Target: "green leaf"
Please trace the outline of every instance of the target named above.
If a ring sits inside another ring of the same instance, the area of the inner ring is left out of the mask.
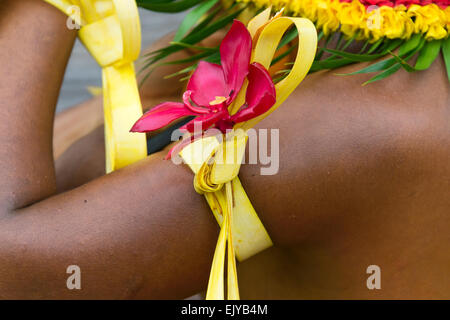
[[[274,73],[277,74],[283,74],[291,72],[292,69],[284,69],[280,70]]]
[[[376,72],[388,69],[398,62],[405,62],[399,57],[398,57],[389,50],[388,49],[399,45],[399,42],[396,42],[395,45],[388,45],[382,50],[386,50],[394,57],[389,59],[382,60],[360,70],[351,73],[343,74],[338,75],[351,75],[369,73]],[[399,50],[403,53],[409,53],[408,58],[407,56],[406,61],[408,59],[418,51],[421,49],[424,43],[423,41],[418,41],[414,40],[408,44],[408,41],[402,44]],[[412,54],[410,53],[413,49]]]
[[[188,35],[194,34],[201,30],[205,28],[213,21],[216,16],[222,9],[219,5],[218,7],[214,8],[203,20],[188,33]]]
[[[164,76],[164,79],[168,79],[185,73],[188,73],[193,70],[197,67],[197,64],[194,64],[190,66],[176,72],[168,75]]]
[[[342,46],[341,47],[340,43],[343,38],[342,34],[340,34],[339,38],[337,46],[336,44],[336,49],[333,49],[341,52],[345,52],[344,50],[354,41],[354,37],[351,38],[347,40],[347,42]],[[333,60],[340,55],[334,54],[332,54],[324,60],[321,61]],[[326,45],[324,49],[323,47],[322,53],[326,49]],[[317,59],[320,60],[320,58]]]
[[[409,53],[404,59],[402,57],[398,56],[391,52],[389,52],[394,58],[405,70],[409,72],[414,72],[418,70],[414,67],[408,64],[407,60],[408,60],[414,55],[422,49],[425,43],[425,41],[423,40],[421,41],[420,41],[418,46],[411,51]]]
[[[440,47],[439,45],[437,52],[432,52],[432,57],[434,54],[434,58],[431,57],[425,53],[424,52],[426,49],[427,43],[423,40],[417,48],[412,51],[412,53],[410,53],[406,59],[402,59],[402,58],[392,53],[391,54],[397,61],[406,71],[411,72],[419,71],[427,69],[436,58],[439,53]],[[411,57],[419,51],[420,51],[419,57],[416,63],[416,66],[414,67],[409,64],[408,64],[406,60],[410,59]],[[420,62],[420,57],[426,57],[422,59],[426,59],[430,58],[432,60],[428,61],[422,60],[422,67],[420,68],[417,67],[417,63]]]
[[[394,65],[382,72],[377,75],[369,80],[363,83],[363,87],[364,86],[370,83],[381,80],[393,74],[398,71],[401,67],[401,65],[399,64],[394,64]]]
[[[163,63],[157,66],[165,65],[168,65],[183,64],[195,61],[197,61],[203,58],[210,56],[212,54],[209,52],[205,52],[194,55],[193,55],[187,58],[169,61]]]
[[[324,51],[349,59],[355,62],[364,62],[371,61],[384,56],[385,55],[384,53],[376,54],[355,54],[339,50],[338,50],[323,48]]]
[[[338,40],[335,47],[337,49],[335,50],[340,50],[340,46],[342,41],[344,37],[343,33],[339,33]]]
[[[390,51],[394,50],[396,48],[401,44],[402,40],[398,39],[397,40],[386,42],[382,49],[380,53],[374,54],[355,54],[340,50],[338,50],[323,48],[323,50],[324,50],[331,53],[335,56],[336,55],[340,56],[344,58],[352,60],[354,62],[363,62],[372,61],[376,59],[380,58],[384,56]]]
[[[205,0],[188,0],[170,1],[136,0],[137,4],[141,7],[152,11],[172,13],[185,11]]]
[[[364,85],[383,79],[391,75],[396,72],[402,67],[404,67],[403,63],[407,64],[406,61],[413,57],[417,52],[421,50],[424,44],[422,41],[419,46],[409,53],[409,54],[403,61],[401,58],[394,56],[395,57],[388,60],[394,59],[394,63],[388,68],[387,69],[363,84]],[[400,59],[400,62],[397,62],[397,58]]]
[[[421,50],[416,62],[415,69],[418,70],[425,70],[429,68],[438,55],[441,47],[442,41],[440,40],[435,40],[431,41],[428,41],[424,46],[422,50]]]
[[[442,51],[444,59],[446,65],[447,73],[449,81],[450,83],[450,37],[443,41],[442,47]]]
[[[333,56],[327,59],[331,59],[335,57],[337,55],[349,60],[352,60],[354,62],[363,62],[372,61],[376,59],[380,58],[384,56],[388,53],[389,50],[392,50],[396,48],[400,45],[401,41],[394,41],[396,40],[387,42],[381,52],[376,54],[355,54],[340,50],[330,49],[324,48],[322,49],[333,54]]]
[[[411,38],[404,43],[399,49],[398,54],[399,56],[403,56],[411,51],[415,49],[420,45],[423,40],[422,36],[419,34],[414,34]],[[388,50],[391,51],[393,50]]]
[[[391,59],[386,59],[373,64],[360,70],[351,73],[341,74],[337,74],[340,75],[354,75],[359,74],[370,73],[379,71],[387,69],[396,63],[395,59],[393,58],[389,58]]]
[[[365,41],[359,52],[361,54],[363,54],[366,50],[369,45],[369,41]]]
[[[383,45],[375,50],[374,53],[382,53],[386,54],[389,52],[387,51],[392,51],[394,50],[404,43],[404,40],[402,39],[396,39],[392,40],[388,39],[389,40],[384,40],[384,41]]]
[[[205,59],[205,61],[213,63],[220,64],[220,52],[219,50],[215,53],[214,53]]]
[[[310,72],[313,72],[326,69],[335,69],[349,64],[354,63],[354,61],[350,59],[342,58],[344,59],[322,60],[324,61],[314,61],[310,70]]]
[[[226,26],[243,11],[245,7],[233,13],[221,18],[205,28],[195,33],[190,34],[181,40],[186,44],[193,44],[197,43],[206,38],[210,35]],[[183,49],[184,47],[180,45],[176,44],[164,48],[159,50],[157,54],[151,57],[146,66],[147,67],[169,56],[169,55],[179,51]]]
[[[355,38],[353,37],[349,39],[348,39],[346,43],[342,46],[343,47],[339,49],[341,50],[344,50],[348,48],[354,41]]]
[[[398,63],[408,72],[415,72],[416,70],[415,68],[408,64],[408,62],[404,59],[392,53],[391,54]]]
[[[202,51],[207,51],[214,52],[219,48],[217,47],[206,47],[189,44],[188,43],[172,41],[172,42],[169,43],[172,45],[176,45],[191,49]]]
[[[320,60],[323,55],[324,51],[323,49],[319,47],[318,49],[319,49],[317,54],[315,58],[316,61]],[[328,35],[327,35],[325,40],[324,47],[325,48],[327,47],[332,39],[332,36]]]
[[[182,42],[192,44],[198,43],[200,41],[206,38],[217,31],[223,28],[235,19],[245,8],[245,7],[242,8],[226,16],[221,18],[210,25],[206,28],[200,30],[196,33],[194,34],[190,34],[184,38],[183,37]]]
[[[286,45],[293,40],[298,36],[298,32],[297,28],[293,27],[284,35],[277,48],[278,49],[279,49]]]
[[[178,41],[182,39],[191,28],[198,23],[199,19],[209,11],[219,0],[207,0],[199,5],[187,14],[180,25],[178,29],[174,38],[174,41]]]
[[[367,54],[371,54],[372,53],[381,45],[384,40],[382,37],[381,39],[380,39],[371,45],[371,46],[367,52]],[[367,41],[366,44],[368,43]]]
[[[297,48],[297,44],[295,45],[294,45],[289,48],[284,52],[279,55],[272,60],[271,65],[271,66],[275,64],[288,55],[296,48]]]
[[[320,41],[324,36],[324,32],[321,30],[318,34],[317,41]]]

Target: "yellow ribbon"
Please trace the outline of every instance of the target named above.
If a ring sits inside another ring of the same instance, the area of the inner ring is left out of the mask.
[[[129,130],[137,119],[142,115],[142,111],[133,62],[139,57],[141,42],[141,33],[139,16],[135,0],[44,0],[70,16],[81,26],[78,35],[80,39],[94,58],[102,68],[104,116],[106,159],[106,169],[107,173],[128,165],[147,156],[146,138],[145,134],[137,133],[130,133]],[[77,8],[82,17],[78,18],[74,9]]]
[[[194,173],[194,187],[197,192],[204,195],[213,213],[221,228],[212,264],[206,297],[206,299],[224,299],[224,274],[225,254],[228,254],[227,285],[227,299],[239,299],[239,295],[235,257],[241,262],[273,245],[269,236],[246,194],[239,179],[238,175],[245,150],[247,139],[246,131],[279,107],[305,77],[314,61],[317,45],[317,33],[313,23],[307,19],[299,18],[282,17],[278,14],[270,20],[270,7],[249,21],[248,28],[254,43],[251,61],[260,63],[268,69],[276,51],[278,45],[284,33],[293,25],[298,29],[298,52],[290,73],[285,79],[276,84],[277,102],[267,113],[243,123],[235,125],[233,133],[226,137],[224,141],[218,141],[216,137],[209,137],[200,139],[185,147],[179,154]],[[230,107],[230,114],[235,114],[244,103],[246,90],[248,84],[246,81],[236,100]]]
[[[190,167],[195,174],[194,181],[194,186],[197,192],[204,195],[213,213],[221,228],[213,260],[206,299],[224,299],[224,268],[225,254],[228,253],[228,299],[232,300],[239,299],[235,256],[240,262],[271,246],[272,242],[267,232],[258,217],[237,176],[244,154],[247,138],[246,133],[242,130],[237,130],[230,135],[224,143],[219,142],[216,137],[210,137],[198,140],[184,148],[179,154]]]
[[[290,74],[276,85],[277,102],[268,112],[256,118],[235,126],[236,130],[223,141],[218,141],[216,137],[203,138],[185,147],[179,154],[195,173],[194,186],[197,192],[204,195],[221,228],[213,260],[206,299],[224,299],[224,274],[225,254],[228,253],[228,264],[227,299],[239,299],[239,294],[235,258],[242,261],[271,246],[272,242],[244,190],[238,176],[247,141],[246,131],[279,107],[306,75],[314,59],[317,43],[317,34],[314,25],[307,19],[276,16],[270,20],[271,7],[249,21],[248,27],[254,43],[251,62],[259,62],[268,69],[284,32],[294,23],[299,32],[299,40],[298,53]],[[104,102],[107,173],[145,157],[147,153],[145,135],[129,133],[129,129],[142,114],[142,110],[136,83],[133,61],[138,57],[140,49],[140,29],[137,8],[134,0],[44,0],[68,14],[72,5],[78,5],[84,15],[76,21],[82,26],[78,36],[102,68]],[[229,112],[234,115],[244,102],[247,83],[245,82],[236,100],[230,107]]]

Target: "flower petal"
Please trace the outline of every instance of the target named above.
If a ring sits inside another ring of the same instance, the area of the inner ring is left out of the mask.
[[[183,126],[178,129],[182,130],[186,130],[192,133],[196,129],[195,125],[201,126],[201,130],[203,131],[207,129],[221,119],[222,119],[228,115],[228,111],[224,107],[221,111],[204,115],[199,116],[189,122]]]
[[[221,131],[221,132],[225,134],[227,131],[233,129],[233,127],[235,123],[230,119],[221,119],[215,124],[215,128],[216,128]]]
[[[226,97],[231,96],[231,102],[240,90],[244,80],[247,75],[251,56],[252,42],[250,34],[245,25],[241,22],[235,19],[232,26],[223,40],[220,47],[221,62],[228,91]]]
[[[255,62],[250,65],[248,79],[249,83],[246,94],[246,101],[247,107],[237,112],[232,118],[235,123],[246,121],[265,113],[276,103],[276,91],[272,80],[267,70],[260,64]]]
[[[173,121],[186,116],[193,115],[197,115],[197,114],[185,107],[183,103],[169,102],[164,102],[145,113],[133,126],[130,131],[133,132],[147,132],[156,130],[161,128],[167,125]]]
[[[203,61],[200,61],[198,66],[192,75],[187,86],[187,91],[192,91],[190,98],[198,105],[201,106],[208,107],[210,102],[216,99],[217,96],[228,96],[225,83],[223,70],[221,66],[219,65]]]

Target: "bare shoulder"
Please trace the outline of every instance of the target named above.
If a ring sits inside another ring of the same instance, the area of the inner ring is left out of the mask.
[[[316,73],[308,76],[284,104],[260,124],[260,128],[279,128],[280,154],[280,168],[277,175],[252,178],[260,173],[258,168],[249,167],[242,170],[243,180],[252,199],[257,199],[254,204],[263,214],[273,208],[274,212],[267,214],[267,223],[273,226],[272,234],[279,236],[280,243],[291,243],[292,238],[300,242],[312,235],[323,236],[323,223],[337,226],[350,221],[351,217],[370,217],[371,213],[387,216],[394,212],[399,215],[413,212],[408,207],[413,206],[416,213],[439,214],[450,208],[448,197],[448,182],[450,178],[450,120],[449,85],[442,59],[438,59],[430,69],[424,72],[408,73],[402,70],[387,79],[364,86],[361,85],[373,75],[337,76],[337,72],[347,73],[360,69],[361,65],[351,66],[337,71]],[[271,185],[271,190],[290,189],[290,193],[262,195],[261,185]],[[430,203],[440,208],[429,213]],[[268,217],[283,217],[275,221]],[[292,235],[286,230],[298,230]],[[275,200],[279,206],[272,205]],[[294,223],[298,228],[291,228]],[[343,230],[335,227],[334,231]]]
[[[247,193],[277,246],[239,265],[242,298],[326,299],[405,298],[420,299],[449,297],[450,282],[442,279],[450,260],[448,234],[450,222],[450,120],[449,86],[442,61],[436,61],[430,70],[411,74],[401,71],[382,81],[365,86],[360,85],[371,76],[335,76],[332,71],[309,75],[282,107],[261,123],[261,127],[280,129],[280,169],[277,175],[256,177],[258,170],[249,166],[240,172]],[[382,267],[385,286],[376,296],[363,285],[366,267],[374,263]],[[337,72],[352,72],[362,66],[351,66]]]

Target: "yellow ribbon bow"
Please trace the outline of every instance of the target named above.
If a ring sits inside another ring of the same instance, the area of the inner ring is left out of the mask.
[[[271,8],[268,8],[250,21],[247,27],[253,39],[253,48],[251,62],[258,62],[268,69],[275,54],[278,45],[284,33],[294,24],[298,31],[298,52],[291,71],[285,79],[276,84],[277,101],[269,111],[258,117],[234,126],[235,130],[219,142],[215,136],[200,139],[190,144],[180,152],[180,156],[195,174],[194,181],[194,187],[197,192],[204,195],[213,213],[221,228],[212,264],[206,297],[206,299],[224,299],[224,274],[225,254],[228,253],[227,282],[227,298],[231,300],[239,299],[239,295],[235,256],[240,262],[273,245],[269,236],[246,194],[238,177],[247,142],[247,131],[281,105],[304,78],[307,74],[314,60],[317,46],[317,33],[313,23],[309,20],[301,18],[281,17],[278,13],[274,18],[270,19]],[[236,113],[245,101],[246,88],[248,84],[246,80],[235,101],[229,108],[230,114]]]
[[[94,58],[102,68],[104,120],[106,159],[106,169],[107,173],[128,165],[146,157],[147,153],[146,134],[128,132],[136,120],[142,115],[142,110],[133,63],[139,56],[141,44],[141,32],[139,15],[135,0],[43,0],[53,5],[74,19],[81,27],[78,34],[79,38]]]
[[[272,242],[244,190],[238,176],[247,141],[246,131],[279,107],[303,79],[309,71],[315,56],[317,44],[317,34],[313,23],[307,19],[276,16],[270,20],[271,7],[250,20],[248,27],[254,43],[251,62],[258,62],[268,69],[283,35],[293,24],[298,30],[298,52],[291,71],[285,79],[276,84],[277,101],[269,111],[258,117],[234,126],[235,131],[222,142],[213,137],[200,139],[184,148],[179,154],[195,173],[194,184],[196,191],[204,195],[221,228],[213,260],[206,299],[224,299],[224,278],[225,250],[228,254],[228,268],[227,299],[239,299],[239,295],[235,257],[242,261],[271,246]],[[78,6],[83,14],[76,22],[82,26],[78,36],[103,69],[103,84],[107,165],[107,173],[146,157],[146,135],[129,133],[129,129],[142,114],[142,110],[136,83],[133,61],[137,59],[140,49],[140,24],[135,0],[44,0],[70,15],[72,5]],[[245,93],[247,85],[246,80],[235,101],[229,108],[230,114],[234,114],[245,101]]]

